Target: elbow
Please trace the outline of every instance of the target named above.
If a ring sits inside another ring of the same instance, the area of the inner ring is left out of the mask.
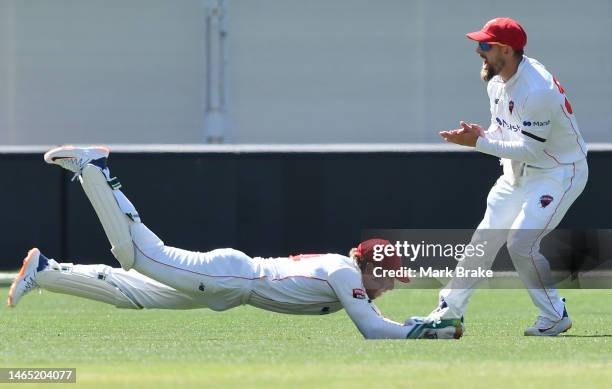
[[[521,140],[522,145],[521,149],[523,150],[523,161],[527,163],[536,163],[542,160],[547,158],[545,150],[546,143],[546,139],[538,135],[533,134],[529,132],[522,130],[521,132],[525,137]]]
[[[521,140],[520,142],[516,143],[517,148],[516,148],[514,153],[506,153],[505,157],[511,159],[520,161],[525,163],[530,164],[536,163],[546,158],[544,147],[545,146],[544,142],[536,141]]]

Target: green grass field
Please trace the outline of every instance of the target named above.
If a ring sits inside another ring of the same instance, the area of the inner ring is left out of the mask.
[[[521,335],[523,328],[534,320],[536,312],[524,290],[480,290],[473,299],[466,320],[467,332],[460,341],[409,340],[364,341],[344,312],[323,316],[292,316],[271,313],[244,306],[221,314],[207,310],[189,311],[139,311],[121,310],[95,302],[46,292],[27,295],[16,309],[0,308],[0,366],[5,367],[77,367],[77,384],[85,386],[135,386],[175,387],[230,386],[237,387],[278,385],[296,387],[456,387],[482,388],[517,387],[526,388],[611,387],[612,380],[612,290],[563,290],[575,326],[567,335],[554,338],[527,338]],[[407,316],[427,314],[432,308],[438,295],[436,290],[395,290],[382,297],[378,304],[387,317],[401,321]],[[0,288],[0,296],[6,297],[8,288]]]

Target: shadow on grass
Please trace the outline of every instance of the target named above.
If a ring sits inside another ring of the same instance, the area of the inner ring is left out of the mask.
[[[612,337],[612,334],[600,334],[584,335],[580,335],[566,334],[568,335],[563,335],[560,337],[579,338],[599,338]]]

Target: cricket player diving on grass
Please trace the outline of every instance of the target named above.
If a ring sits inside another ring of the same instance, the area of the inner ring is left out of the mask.
[[[487,84],[491,117],[491,122],[486,131],[479,125],[461,121],[459,129],[440,132],[441,137],[449,142],[474,148],[478,151],[501,158],[503,173],[489,192],[484,217],[473,236],[472,243],[486,243],[485,255],[481,258],[469,258],[457,265],[466,268],[481,266],[490,267],[500,248],[506,244],[514,265],[539,313],[535,323],[523,332],[528,336],[555,336],[570,329],[572,324],[562,299],[555,288],[548,260],[540,252],[540,241],[555,228],[585,187],[588,178],[587,149],[578,127],[572,108],[560,83],[540,62],[522,54],[528,38],[522,27],[512,18],[496,18],[487,22],[481,30],[467,34],[467,38],[477,42],[476,52],[482,59],[481,77]],[[428,317],[440,319],[462,318],[477,281],[454,278],[440,293],[438,307]]]
[[[371,301],[394,286],[394,278],[379,278],[374,275],[376,266],[392,270],[402,266],[398,256],[388,256],[377,262],[373,261],[375,246],[389,244],[386,240],[370,239],[351,250],[350,257],[334,254],[301,255],[284,258],[252,258],[237,250],[227,248],[204,252],[193,252],[167,246],[142,223],[136,209],[120,190],[118,179],[111,177],[107,162],[109,151],[106,147],[81,148],[66,146],[47,151],[44,158],[47,163],[55,164],[75,173],[95,211],[111,244],[111,251],[124,269],[116,269],[103,265],[76,265],[69,263],[60,263],[46,257],[37,249],[30,250],[17,277],[9,290],[8,305],[14,307],[26,293],[36,287],[104,302],[123,308],[154,308],[177,309],[204,308],[221,311],[245,304],[275,312],[297,314],[325,314],[344,309],[365,338],[391,339],[436,338],[460,338],[463,326],[459,320],[435,320],[412,318],[401,324],[384,318]],[[404,283],[409,279],[399,278]]]

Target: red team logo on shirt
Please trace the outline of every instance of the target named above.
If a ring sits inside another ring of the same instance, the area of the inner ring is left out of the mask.
[[[548,195],[542,195],[540,198],[540,204],[542,208],[544,208],[550,204],[554,199],[552,196]]]
[[[352,288],[353,297],[357,299],[366,299],[367,297],[367,296],[364,290],[359,288],[354,288],[353,290]]]

